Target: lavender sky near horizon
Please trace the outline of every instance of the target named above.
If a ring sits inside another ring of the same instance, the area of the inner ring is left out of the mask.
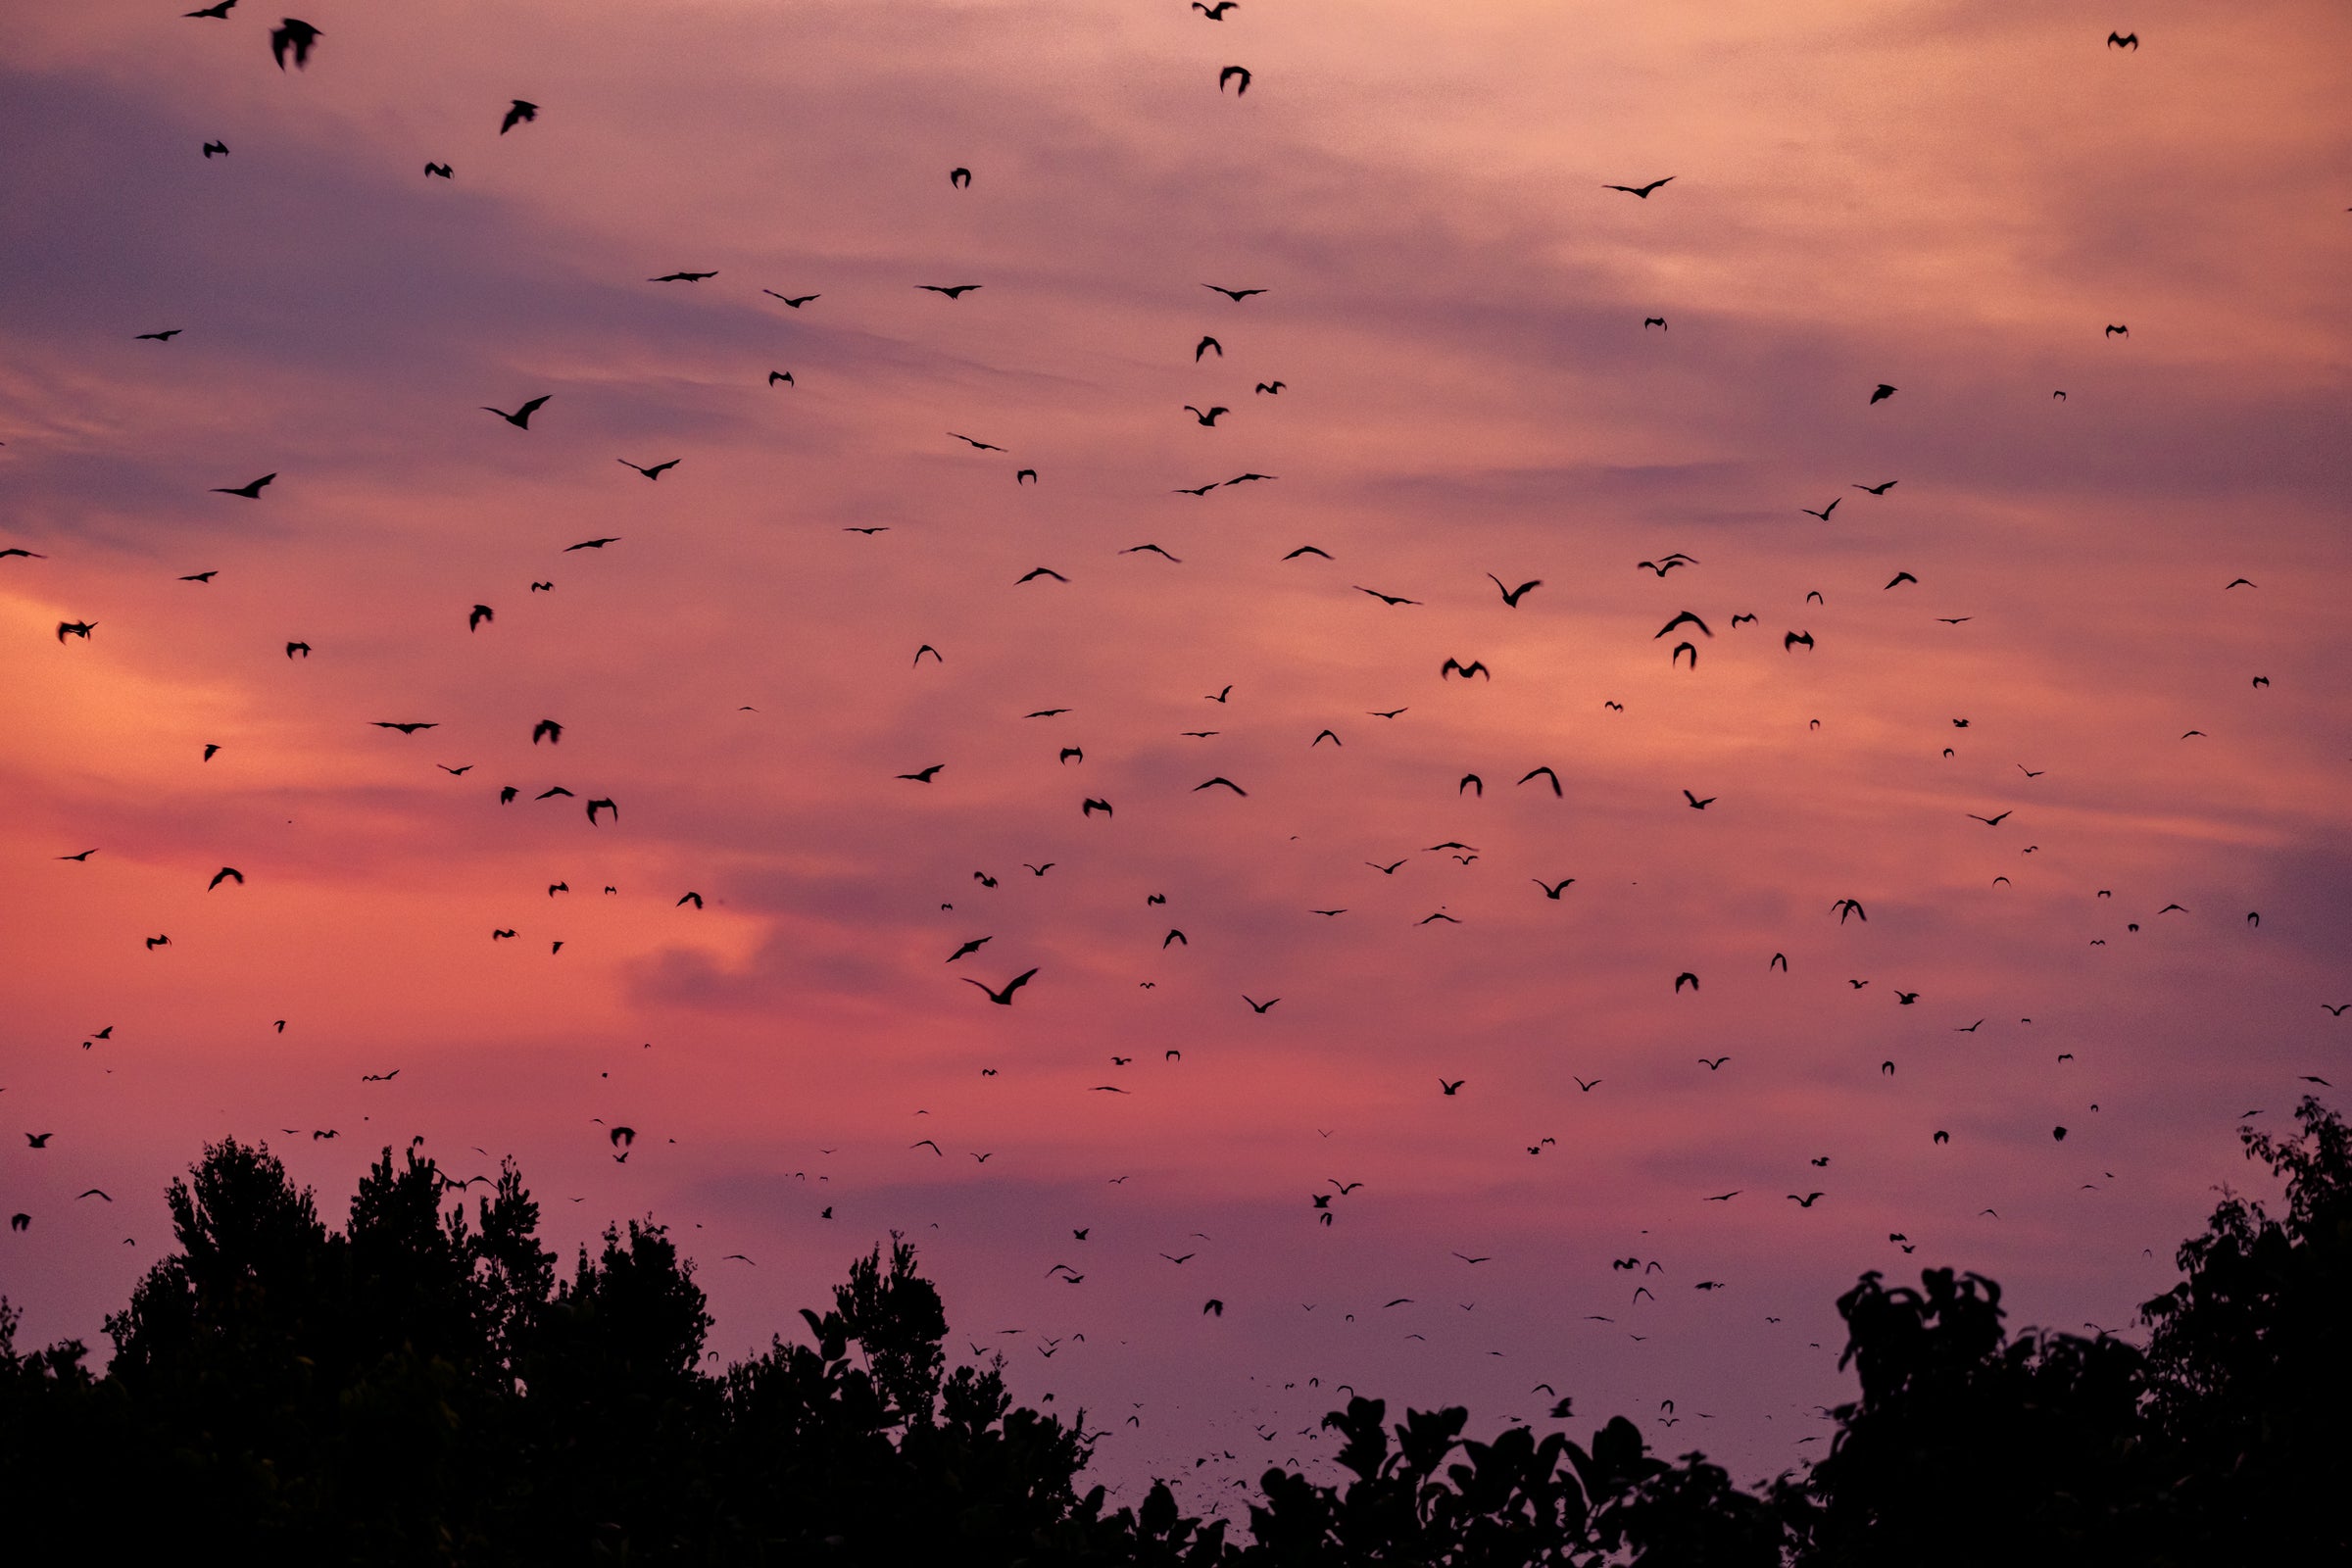
[[[727,1358],[760,1348],[894,1228],[915,1242],[967,1349],[1004,1350],[1015,1395],[1086,1411],[1106,1482],[1182,1472],[1202,1507],[1274,1461],[1318,1462],[1334,1388],[1539,1420],[1538,1382],[1751,1480],[1801,1462],[1845,1381],[1833,1300],[1862,1270],[1959,1265],[2001,1280],[2012,1324],[2126,1327],[2225,1183],[2259,1189],[2234,1141],[2350,1065],[2352,708],[2343,647],[2352,19],[2331,6],[1575,6],[1247,0],[1215,24],[1175,3],[296,5],[322,34],[305,70],[271,64],[269,15],[110,1],[9,13],[0,112],[0,1206],[34,1218],[0,1246],[0,1283],[32,1339],[88,1338],[169,1242],[162,1189],[216,1138],[265,1139],[336,1213],[364,1165],[413,1137],[461,1177],[515,1156],[564,1252],[631,1215],[664,1220],[697,1261]],[[1037,968],[1007,1008],[970,988]],[[525,431],[481,412],[549,396]],[[620,1165],[596,1118],[639,1130]]]

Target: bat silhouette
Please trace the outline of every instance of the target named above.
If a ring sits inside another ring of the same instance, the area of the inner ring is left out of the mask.
[[[270,34],[270,43],[274,59],[281,73],[285,68],[287,54],[291,51],[297,70],[306,68],[311,49],[320,34],[320,30],[306,22],[287,17]]]
[[[516,427],[527,429],[530,416],[553,395],[542,395],[526,402],[512,413],[481,405],[485,412],[491,412]]]
[[[1639,198],[1646,200],[1650,194],[1666,183],[1670,182],[1677,176],[1666,176],[1638,187],[1619,184],[1604,184],[1603,188],[1633,194]]]
[[[1513,609],[1518,608],[1519,599],[1534,588],[1542,585],[1542,579],[1530,580],[1513,589],[1505,586],[1500,579],[1492,573],[1488,573],[1491,581],[1494,582],[1506,606]]]
[[[1039,971],[1034,967],[1009,980],[1001,990],[990,988],[983,982],[965,977],[963,983],[972,984],[986,992],[991,1002],[997,1004],[1010,1006],[1014,994]]]
[[[512,101],[502,120],[500,134],[504,135],[520,123],[534,122],[539,107],[535,104],[524,100],[516,99]]]
[[[1240,82],[1235,94],[1237,98],[1247,92],[1252,78],[1249,70],[1239,66],[1228,66],[1221,69],[1218,79],[1221,93],[1229,80],[1238,77]]]
[[[213,487],[213,493],[220,493],[233,495],[248,499],[258,499],[261,491],[276,478],[277,474],[273,472],[265,475],[245,485],[236,487]]]

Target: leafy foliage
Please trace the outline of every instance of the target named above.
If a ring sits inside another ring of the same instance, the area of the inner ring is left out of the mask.
[[[1819,1464],[1750,1494],[1697,1452],[1664,1460],[1622,1416],[1577,1440],[1517,1425],[1480,1442],[1461,1407],[1403,1414],[1361,1396],[1326,1417],[1341,1478],[1331,1485],[1277,1467],[1261,1476],[1245,1540],[1183,1512],[1166,1484],[1111,1513],[1102,1489],[1076,1490],[1090,1457],[1084,1427],[1012,1405],[996,1364],[946,1368],[946,1308],[904,1243],[855,1261],[829,1311],[801,1313],[809,1339],[706,1373],[706,1299],[662,1226],[632,1221],[562,1272],[537,1240],[539,1210],[511,1164],[469,1216],[430,1160],[383,1152],[334,1232],[268,1151],[224,1142],[168,1194],[178,1250],[154,1266],[107,1325],[115,1355],[100,1375],[78,1342],[20,1351],[17,1314],[0,1300],[0,1465],[18,1542],[128,1560],[204,1545],[210,1557],[366,1563],[616,1560],[1329,1568],[1369,1563],[1742,1568],[2068,1560],[2176,1564],[2345,1555],[2352,1533],[2328,1485],[2343,1471],[2352,1348],[2341,1321],[2352,1277],[2352,1130],[2309,1100],[2293,1139],[2243,1134],[2246,1152],[2285,1183],[2284,1216],[2231,1195],[2179,1254],[2182,1283],[2142,1306],[2150,1346],[2005,1327],[1997,1284],[1934,1268],[1912,1290],[1868,1273],[1838,1301],[1859,1396],[1832,1412],[1836,1439]]]
[[[2352,1407],[2352,1338],[2346,1330],[2346,1306],[2352,1288],[2352,1128],[2308,1096],[2298,1109],[2300,1136],[2282,1140],[2241,1129],[2244,1152],[2285,1181],[2286,1215],[2275,1219],[2257,1202],[2227,1196],[2203,1235],[2184,1242],[2176,1256],[2183,1281],[2140,1308],[2151,1329],[2151,1418],[2178,1454],[2180,1508],[2228,1544],[2226,1554],[2274,1561],[2352,1548],[2352,1525],[2330,1501],[2346,1471],[2345,1420]]]

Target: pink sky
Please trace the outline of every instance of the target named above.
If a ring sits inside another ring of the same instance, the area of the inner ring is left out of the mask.
[[[295,5],[322,33],[307,71],[272,67],[269,12],[97,0],[12,16],[0,114],[0,1206],[35,1215],[0,1257],[30,1338],[90,1337],[169,1238],[161,1191],[214,1138],[265,1139],[335,1207],[378,1148],[416,1135],[461,1176],[516,1154],[562,1248],[649,1211],[685,1236],[730,1357],[763,1345],[894,1226],[916,1240],[965,1344],[1004,1348],[1016,1394],[1088,1408],[1106,1480],[1185,1470],[1200,1505],[1272,1460],[1315,1460],[1332,1388],[1536,1418],[1548,1381],[1590,1414],[1682,1412],[1652,1443],[1774,1474],[1842,1392],[1833,1299],[1863,1268],[1972,1267],[2004,1281],[2013,1323],[2124,1325],[2241,1164],[2231,1129],[2349,1065],[2352,988],[2352,691],[2343,661],[2352,19],[2328,4],[1665,7],[1248,0],[1213,25],[1178,3]],[[1684,610],[1709,623],[1692,671],[1653,633]],[[969,988],[1038,968],[1008,1008]],[[525,432],[481,413],[551,395]],[[617,1166],[593,1117],[640,1130]]]

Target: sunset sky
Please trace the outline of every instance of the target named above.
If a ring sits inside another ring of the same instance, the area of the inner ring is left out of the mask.
[[[2352,12],[2319,0],[2215,5],[1244,0],[1214,24],[1177,0],[246,1],[216,21],[178,0],[0,7],[0,1283],[32,1341],[88,1338],[170,1243],[163,1188],[220,1137],[267,1141],[335,1218],[363,1167],[412,1137],[461,1177],[515,1156],[562,1250],[650,1213],[696,1257],[725,1359],[760,1349],[895,1227],[944,1289],[956,1355],[1002,1349],[1015,1396],[1088,1418],[1105,1483],[1183,1473],[1199,1507],[1276,1461],[1319,1462],[1332,1389],[1540,1421],[1538,1382],[1753,1481],[1817,1455],[1815,1406],[1847,1396],[1834,1298],[1864,1270],[1958,1265],[2001,1280],[2012,1325],[2126,1328],[2227,1182],[2259,1192],[2234,1139],[2351,1066],[2352,892]],[[305,69],[273,65],[269,34],[289,6],[320,30]]]

